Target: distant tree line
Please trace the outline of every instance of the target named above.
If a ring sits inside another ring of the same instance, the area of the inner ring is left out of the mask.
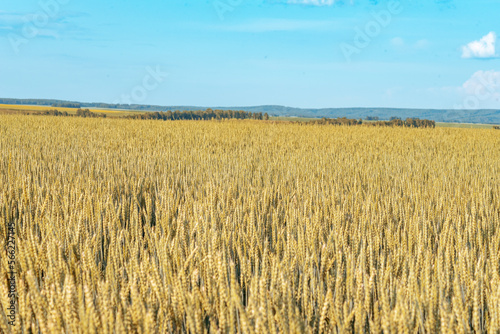
[[[310,124],[329,125],[346,125],[348,126],[359,125],[363,124],[363,122],[360,118],[360,120],[352,119],[348,119],[345,117],[341,118],[337,118],[333,119],[327,118],[323,118],[319,120],[309,122]]]
[[[106,114],[104,113],[96,113],[92,112],[88,109],[78,109],[75,115],[69,113],[65,111],[60,111],[56,109],[51,109],[53,110],[49,110],[38,112],[33,113],[33,115],[51,116],[62,117],[70,117],[77,116],[75,117],[94,118],[106,118]]]
[[[210,120],[214,119],[218,120],[227,119],[242,119],[269,120],[269,114],[260,112],[256,113],[232,110],[219,110],[205,109],[207,110],[187,111],[181,111],[151,112],[122,117],[130,119],[151,120]],[[350,119],[343,117],[334,119],[328,118],[324,118],[308,122],[297,122],[301,124],[334,125],[355,126],[360,125],[384,127],[400,127],[423,128],[435,128],[435,121],[415,118],[408,118],[404,121],[396,117],[392,117],[390,121],[376,121],[364,123],[362,120]],[[92,112],[88,109],[83,109],[79,108],[74,116],[65,111],[61,112],[56,109],[33,113],[35,115],[60,116],[72,116],[88,118],[106,118],[106,113],[96,113]],[[500,129],[500,126],[494,126],[493,129]]]
[[[404,121],[398,118],[394,118],[390,121],[378,121],[365,124],[371,126],[379,126],[400,127],[423,128],[435,128],[435,121],[424,119],[422,120],[418,118],[408,118]]]
[[[63,102],[68,102],[66,101],[55,100],[49,99],[20,99],[4,98],[0,98],[0,104],[7,104],[28,105],[33,105],[50,106],[54,104],[60,103]],[[77,102],[70,102],[73,103],[79,103]]]
[[[256,113],[232,110],[219,110],[205,109],[207,110],[187,111],[181,111],[151,112],[129,116],[126,117],[131,119],[154,120],[208,120],[215,119],[219,120],[224,119],[243,119],[266,120],[270,119],[267,113],[264,114],[260,112]]]
[[[0,104],[30,105],[34,105],[52,107],[58,108],[67,107],[71,104],[73,108],[94,108],[115,109],[138,110],[162,110],[166,108],[162,106],[149,105],[127,104],[113,104],[96,102],[88,103],[84,103],[73,101],[68,101],[49,99],[26,99],[4,98],[0,98]]]
[[[80,108],[81,106],[81,104],[80,103],[66,102],[61,102],[57,103],[53,103],[52,106],[52,107],[61,108]]]
[[[309,122],[309,124],[330,125],[343,125],[350,126],[361,125],[385,127],[400,127],[423,128],[435,128],[435,121],[429,120],[423,120],[416,118],[408,118],[404,121],[398,118],[394,118],[390,121],[376,121],[367,123],[363,123],[361,119],[358,120],[354,119],[348,119],[344,117],[342,118],[331,119],[329,118],[323,118],[319,120]]]
[[[96,113],[92,112],[88,109],[78,109],[76,113],[77,118],[78,117],[82,117],[87,118],[87,117],[92,118],[106,118],[106,114],[104,113]]]
[[[72,116],[72,115],[65,111],[62,112],[55,109],[51,110],[48,110],[34,113],[34,115],[53,116],[61,117],[65,117]]]
[[[500,130],[500,126],[493,126],[493,129]]]

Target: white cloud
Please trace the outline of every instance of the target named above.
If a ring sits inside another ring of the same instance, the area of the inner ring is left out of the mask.
[[[485,71],[481,70],[476,72],[460,86],[433,87],[426,90],[429,93],[444,100],[448,98],[456,102],[453,109],[457,110],[474,109],[472,110],[483,109],[500,109],[500,71],[491,70]]]
[[[500,108],[500,71],[491,70],[485,71],[480,70],[474,73],[459,89],[460,93],[464,98],[464,105],[465,109],[490,108]]]
[[[488,70],[490,71],[483,71],[481,70],[474,73],[462,86],[465,93],[470,94],[483,93],[487,91],[493,93],[500,94],[500,71]]]
[[[462,58],[493,58],[497,56],[495,46],[496,48],[496,42],[497,36],[495,32],[491,32],[477,41],[474,41],[462,47]]]

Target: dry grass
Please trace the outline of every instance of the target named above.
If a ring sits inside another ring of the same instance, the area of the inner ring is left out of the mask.
[[[337,127],[240,121],[170,122],[18,116],[0,116],[0,242],[3,249],[7,222],[16,223],[19,318],[15,333],[155,333],[180,332],[203,333],[352,332],[395,333],[500,332],[500,132],[492,130]],[[0,333],[11,331],[2,312],[6,307],[6,261],[2,255],[0,266]]]

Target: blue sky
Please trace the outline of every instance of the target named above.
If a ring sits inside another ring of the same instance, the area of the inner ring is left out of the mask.
[[[49,98],[93,102],[212,106],[243,106],[273,104],[299,107],[369,107],[438,108],[500,108],[500,51],[496,44],[500,26],[500,2],[491,0],[466,1],[462,0],[395,1],[357,0],[336,1],[332,0],[194,0],[190,1],[72,0],[11,1],[0,0],[0,97],[27,98]]]

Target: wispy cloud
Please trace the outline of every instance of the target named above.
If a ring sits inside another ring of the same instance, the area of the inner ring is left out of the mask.
[[[325,30],[337,27],[339,24],[332,21],[298,20],[282,19],[271,19],[263,19],[230,25],[225,25],[217,26],[216,29],[219,30],[239,32],[264,33],[265,32],[292,31],[316,30]]]
[[[452,109],[460,110],[467,109],[500,109],[500,71],[490,70],[479,70],[472,74],[464,83],[459,86],[450,86],[432,87],[425,90],[434,97],[438,97],[442,99],[448,98],[457,102]]]
[[[18,14],[16,13],[12,13],[0,12],[0,28],[9,29],[14,29],[14,26],[17,26],[22,24],[27,21],[28,21],[28,19],[27,15]]]
[[[396,38],[392,38],[390,42],[391,42],[392,46],[401,51],[420,50],[425,49],[429,47],[430,43],[427,39],[421,39],[414,42],[412,42],[408,43],[407,41],[400,37],[394,37]]]
[[[19,52],[32,40],[38,38],[56,40],[69,37],[76,38],[82,35],[85,29],[79,25],[78,19],[86,16],[87,14],[80,12],[69,12],[60,10],[51,12],[45,12],[41,6],[38,10],[30,13],[10,12],[0,11],[0,37],[6,37],[15,53]]]
[[[336,0],[288,0],[288,3],[291,4],[314,5],[312,6],[330,6],[338,2],[340,2]]]
[[[423,39],[416,41],[414,45],[414,48],[419,49],[423,49],[427,48],[430,44],[430,42],[426,39]]]
[[[346,3],[346,2],[352,5],[356,3],[364,2],[359,0],[284,0],[282,1],[291,4],[295,4],[315,6],[331,6],[337,4],[341,5]],[[445,9],[456,8],[452,0],[433,0],[438,5],[440,9]],[[376,5],[383,2],[379,0],[367,0],[367,2],[372,5]]]
[[[405,44],[405,42],[403,38],[399,37],[394,37],[396,38],[391,39],[391,44],[396,47],[403,47]]]
[[[462,85],[461,90],[466,94],[470,95],[475,94],[486,95],[487,93],[491,94],[490,98],[496,100],[500,99],[500,71],[491,70],[485,71],[480,70],[476,72]]]
[[[461,86],[457,88],[457,90],[462,102],[455,107],[455,109],[498,109],[500,106],[500,71],[491,70],[485,71],[480,70],[476,72]]]
[[[497,57],[496,50],[496,43],[497,37],[496,33],[492,31],[483,37],[479,40],[471,42],[465,46],[462,47],[462,58],[493,58]]]

